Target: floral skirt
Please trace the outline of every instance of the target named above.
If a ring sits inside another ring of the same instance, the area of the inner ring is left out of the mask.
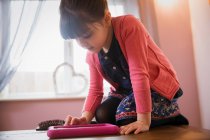
[[[174,100],[169,100],[164,97],[159,95],[157,92],[153,91],[151,92],[152,104],[152,109],[151,116],[152,120],[158,120],[167,118],[179,115],[180,113],[180,111],[177,102],[177,98],[173,99]],[[132,93],[126,96],[126,95],[119,94],[115,93],[111,93],[110,92],[109,97],[113,97],[121,99],[121,101],[117,109],[116,114],[116,122],[126,119],[135,119],[137,118],[136,107],[135,103],[134,94]]]

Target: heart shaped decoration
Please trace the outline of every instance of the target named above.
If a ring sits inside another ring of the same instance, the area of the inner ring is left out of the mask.
[[[73,66],[70,64],[65,62],[57,66],[53,74],[54,84],[55,91],[57,95],[65,94],[70,95],[83,93],[82,92],[86,89],[87,85],[87,78],[82,74],[76,73],[74,70]]]

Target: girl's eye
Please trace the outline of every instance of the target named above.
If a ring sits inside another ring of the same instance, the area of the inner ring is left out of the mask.
[[[90,33],[85,34],[83,37],[83,38],[87,39],[91,37],[92,35],[91,31]]]

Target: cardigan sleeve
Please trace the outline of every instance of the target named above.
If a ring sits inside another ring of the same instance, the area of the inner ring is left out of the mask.
[[[131,81],[133,89],[136,105],[136,109],[137,113],[146,113],[151,112],[152,108],[151,101],[151,96],[149,79],[149,75],[148,60],[147,62],[148,56],[148,48],[147,44],[148,34],[141,22],[137,19],[132,16],[126,16],[123,21],[122,23],[121,34],[122,40],[124,41],[125,51],[129,67]]]
[[[91,54],[88,54],[86,58],[86,62],[87,62],[89,66],[90,78],[89,88],[88,97],[87,95],[85,103],[83,107],[83,112],[86,111],[90,112],[94,114],[96,109],[101,102],[103,97],[103,80],[102,76],[101,76],[93,62],[93,58],[92,58]]]

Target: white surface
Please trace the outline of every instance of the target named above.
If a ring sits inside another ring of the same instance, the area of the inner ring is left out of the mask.
[[[66,99],[78,99],[85,98],[85,95],[83,94],[72,95],[64,94],[60,94],[60,95],[50,92],[49,93],[43,92],[43,93],[41,92],[39,93],[22,94],[0,94],[0,101],[16,101],[33,100],[49,100]]]

